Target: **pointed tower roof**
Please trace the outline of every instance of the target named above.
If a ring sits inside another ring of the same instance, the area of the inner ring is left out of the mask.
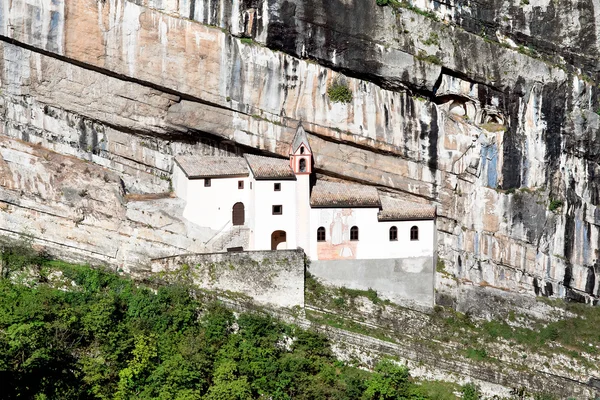
[[[298,127],[290,148],[290,155],[295,154],[300,146],[303,144],[308,153],[312,153],[307,137],[306,133],[301,124]]]

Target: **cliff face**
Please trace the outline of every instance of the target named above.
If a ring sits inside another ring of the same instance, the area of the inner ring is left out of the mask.
[[[310,135],[318,172],[371,184],[438,204],[438,251],[447,271],[463,281],[526,293],[572,297],[582,302],[599,297],[600,203],[600,101],[598,97],[600,2],[593,0],[447,2],[420,1],[400,6],[378,6],[373,1],[265,0],[220,1],[184,0],[128,1],[54,0],[0,2],[0,82],[0,131],[6,148],[18,149],[9,157],[2,151],[1,204],[10,204],[12,218],[31,212],[34,203],[46,205],[52,200],[19,176],[39,176],[38,164],[22,162],[29,151],[17,139],[101,165],[122,179],[124,192],[144,194],[168,191],[173,155],[185,153],[224,154],[245,150],[285,154],[299,120]],[[200,248],[183,239],[175,244],[161,236],[164,248],[140,245],[131,259],[111,256],[101,258],[122,265],[144,264],[144,258]],[[0,229],[16,234],[25,230],[45,243],[62,242],[54,224],[9,223],[0,217]],[[342,81],[354,94],[349,104],[331,102],[326,91],[333,81]],[[454,281],[439,279],[440,302],[454,296]],[[90,250],[104,255],[111,246],[127,253],[124,243],[109,235],[102,251]],[[14,205],[17,195],[31,196],[33,203]],[[73,235],[72,248],[84,247],[85,237]],[[74,190],[83,190],[85,185],[72,177]],[[77,226],[95,225],[84,218]],[[102,181],[87,185],[105,187]]]

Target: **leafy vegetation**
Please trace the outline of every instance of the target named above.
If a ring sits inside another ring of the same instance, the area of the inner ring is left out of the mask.
[[[397,9],[402,8],[407,9],[425,17],[429,18],[436,21],[440,21],[436,14],[430,11],[424,10],[414,6],[407,1],[389,0],[376,0],[376,4],[379,6],[390,6],[397,10]]]
[[[336,79],[328,88],[327,93],[331,102],[338,103],[350,103],[353,98],[352,92],[349,88],[346,82],[341,79]]]
[[[282,399],[426,399],[432,389],[413,381],[407,368],[387,360],[377,364],[374,374],[335,360],[326,336],[283,323],[266,314],[254,313],[235,314],[215,301],[209,301],[185,284],[148,287],[108,271],[54,261],[29,249],[25,245],[4,250],[1,254],[3,276],[0,280],[0,369],[3,373],[3,398],[124,399],[230,400],[263,398]]]
[[[415,58],[416,58],[423,61],[438,65],[442,65],[442,62],[440,58],[435,55],[431,55],[422,50],[420,50],[416,56],[415,54]]]
[[[555,211],[561,207],[562,207],[563,203],[561,200],[558,200],[554,199],[550,201],[548,209],[551,211]]]
[[[481,398],[481,392],[479,386],[475,384],[472,383],[468,383],[463,386],[461,391],[462,393],[462,399],[465,400],[477,400]]]
[[[429,36],[423,43],[423,44],[428,45],[432,45],[439,46],[440,42],[439,43],[439,38],[438,34],[434,32],[430,32]]]
[[[595,371],[600,350],[600,335],[597,328],[600,323],[600,309],[583,304],[567,303],[558,299],[554,300],[539,298],[539,302],[548,302],[556,320],[537,319],[529,315],[522,315],[512,311],[503,317],[491,320],[474,319],[467,314],[437,305],[432,314],[425,315],[382,300],[371,305],[365,293],[355,293],[357,297],[348,297],[347,289],[324,286],[309,275],[306,282],[306,304],[315,308],[306,312],[306,317],[314,322],[366,335],[394,343],[409,343],[417,349],[422,346],[448,360],[465,358],[476,364],[494,364],[496,369],[510,366],[518,370],[530,368],[531,362],[522,362],[530,355],[547,359],[543,364],[548,367],[557,354],[568,357],[579,370]],[[405,322],[407,316],[413,325],[419,325],[419,332],[416,336]],[[442,261],[437,263],[436,269],[441,275],[446,271]],[[510,355],[505,352],[506,345],[512,349]],[[455,348],[465,349],[456,353]],[[398,323],[402,328],[397,330]]]

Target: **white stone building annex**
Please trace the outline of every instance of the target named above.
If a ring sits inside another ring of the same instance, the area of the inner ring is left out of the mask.
[[[380,194],[375,187],[320,180],[311,182],[313,154],[304,129],[299,126],[289,151],[289,160],[248,154],[243,157],[177,156],[173,174],[173,184],[176,195],[186,201],[184,216],[188,221],[216,232],[212,247],[214,251],[231,250],[269,250],[302,248],[312,261],[395,259],[421,257],[432,259],[436,247],[435,220],[435,207],[403,201]]]

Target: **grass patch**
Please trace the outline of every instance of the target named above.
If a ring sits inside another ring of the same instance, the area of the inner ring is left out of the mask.
[[[455,400],[459,398],[455,393],[460,392],[461,387],[457,384],[452,382],[443,381],[439,381],[417,381],[418,388],[416,392],[424,397],[439,400]]]
[[[482,361],[487,360],[490,358],[489,357],[486,350],[482,348],[468,348],[466,351],[466,357],[477,361]]]
[[[392,303],[388,300],[380,299],[376,290],[369,288],[368,290],[352,289],[344,287],[338,288],[324,285],[307,272],[305,279],[305,298],[307,303],[317,306],[333,310],[348,311],[356,310],[357,307],[355,303],[357,299],[363,297],[369,300],[374,304],[386,306]]]
[[[328,313],[321,313],[308,310],[306,312],[306,318],[311,321],[323,325],[327,325],[336,328],[375,338],[392,343],[397,343],[391,332],[380,328],[374,328],[346,318],[342,316]]]

